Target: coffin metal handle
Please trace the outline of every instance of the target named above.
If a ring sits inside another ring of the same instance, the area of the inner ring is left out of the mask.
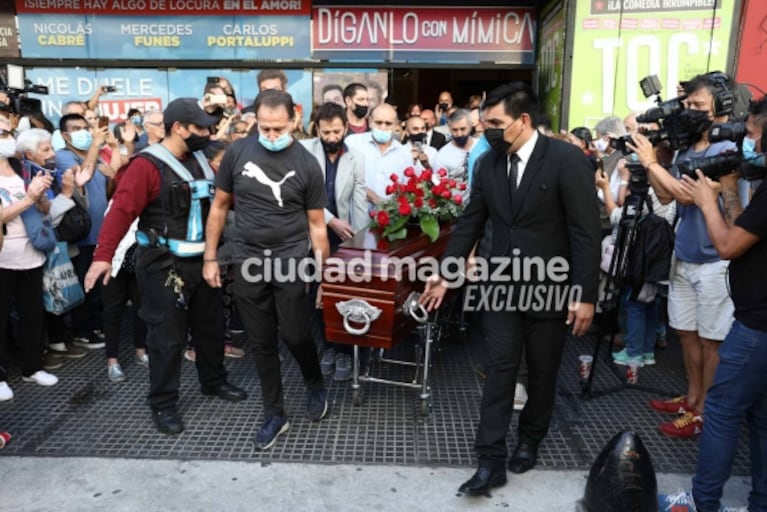
[[[419,292],[412,292],[405,301],[404,308],[405,312],[410,315],[413,319],[422,324],[428,320],[428,311],[418,301],[421,295]]]
[[[343,326],[348,333],[359,336],[364,335],[368,332],[373,322],[379,318],[382,313],[381,309],[376,307],[361,299],[350,299],[350,300],[336,303],[336,308],[343,318]],[[358,324],[363,324],[361,328],[352,326],[352,322]]]

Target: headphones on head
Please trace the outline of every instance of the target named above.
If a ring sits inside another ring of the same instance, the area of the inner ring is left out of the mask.
[[[705,78],[713,88],[714,101],[713,112],[714,117],[732,114],[735,103],[735,97],[729,86],[729,78],[725,73],[718,71],[714,71],[704,75]]]

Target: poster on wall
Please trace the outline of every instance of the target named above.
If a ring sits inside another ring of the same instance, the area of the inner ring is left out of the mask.
[[[388,94],[388,74],[379,70],[361,69],[325,69],[314,73],[313,78],[314,89],[313,96],[313,102],[315,106],[327,102],[333,102],[345,106],[342,94],[345,87],[353,83],[360,83],[368,89],[369,111],[385,100]]]
[[[230,81],[239,105],[244,108],[252,104],[258,92],[257,82],[258,70],[205,69],[171,70],[133,69],[125,68],[98,70],[79,68],[26,68],[26,78],[34,83],[49,86],[49,95],[30,95],[41,100],[43,114],[56,124],[61,116],[63,107],[68,101],[87,101],[101,85],[110,85],[116,88],[115,92],[101,95],[99,99],[99,111],[110,118],[110,122],[115,123],[125,120],[128,110],[138,108],[143,111],[164,109],[168,102],[179,97],[202,97],[208,76],[223,77]],[[284,70],[287,81],[287,90],[298,104],[310,105],[312,100],[312,88],[311,73],[303,70]]]
[[[374,8],[350,6],[323,6],[312,8],[312,58],[334,61],[367,61],[457,63],[486,61],[515,64],[534,64],[535,54],[536,26],[535,9],[531,7],[425,7],[378,6]]]
[[[16,31],[16,25],[15,16],[11,13],[2,13],[0,16],[0,57],[7,58],[16,58],[20,56],[19,47],[19,43]]]
[[[553,131],[558,132],[560,125],[564,64],[564,56],[566,25],[566,9],[563,0],[553,0],[544,9],[541,14],[538,48],[538,90],[541,112],[545,114],[550,118]]]
[[[750,84],[751,91],[755,98],[763,96],[767,90],[767,74],[764,69],[767,62],[767,2],[759,0],[747,0],[742,11],[742,24],[740,36],[736,78],[739,83]]]
[[[735,0],[710,0],[698,2],[686,2],[687,8],[664,8],[662,2],[631,2],[631,9],[622,9],[623,2],[604,0],[578,0],[576,7],[568,127],[585,126],[592,128],[600,119],[613,114],[622,117],[631,112],[641,112],[652,106],[652,100],[645,99],[637,82],[647,75],[657,75],[661,82],[663,100],[675,97],[677,83],[700,73],[717,70],[726,71]]]

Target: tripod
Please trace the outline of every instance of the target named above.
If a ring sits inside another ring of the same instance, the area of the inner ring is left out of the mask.
[[[608,360],[612,351],[616,333],[620,331],[619,320],[620,297],[622,293],[631,250],[635,244],[644,204],[648,201],[649,186],[646,171],[641,165],[634,163],[627,164],[630,171],[629,190],[630,194],[626,197],[618,228],[614,251],[611,258],[604,296],[599,302],[600,309],[597,341],[594,349],[592,363],[588,378],[582,385],[581,398],[586,399],[608,395],[628,388],[635,389],[666,395],[665,391],[623,383],[615,387],[597,392],[590,391],[596,370],[599,352],[604,339],[609,337],[608,348]]]

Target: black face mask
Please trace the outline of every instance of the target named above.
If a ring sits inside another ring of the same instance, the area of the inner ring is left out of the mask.
[[[344,142],[343,139],[333,142],[329,142],[321,139],[321,143],[325,153],[331,154],[335,154],[339,152],[343,147]]]
[[[210,141],[210,135],[203,136],[195,134],[191,134],[190,136],[184,139],[186,145],[189,151],[192,152],[198,151],[204,149],[208,145]]]
[[[418,133],[416,134],[410,134],[408,137],[409,140],[414,143],[419,142],[424,142],[426,134],[424,133]]]
[[[502,154],[507,154],[511,146],[512,145],[503,139],[504,129],[500,128],[487,128],[484,133],[488,143],[494,150]]]
[[[470,135],[463,135],[465,136],[453,137],[453,141],[455,142],[457,146],[462,148],[465,147],[468,142],[469,136]]]
[[[54,156],[53,158],[45,159],[43,167],[46,169],[51,170],[55,170],[56,168],[56,160]]]
[[[367,115],[368,111],[368,107],[367,106],[359,105],[355,104],[355,106],[353,110],[354,115],[358,118],[362,119],[363,118]]]
[[[472,127],[470,131],[470,136],[472,136],[472,137],[476,135],[477,131],[476,132],[476,127]]]

